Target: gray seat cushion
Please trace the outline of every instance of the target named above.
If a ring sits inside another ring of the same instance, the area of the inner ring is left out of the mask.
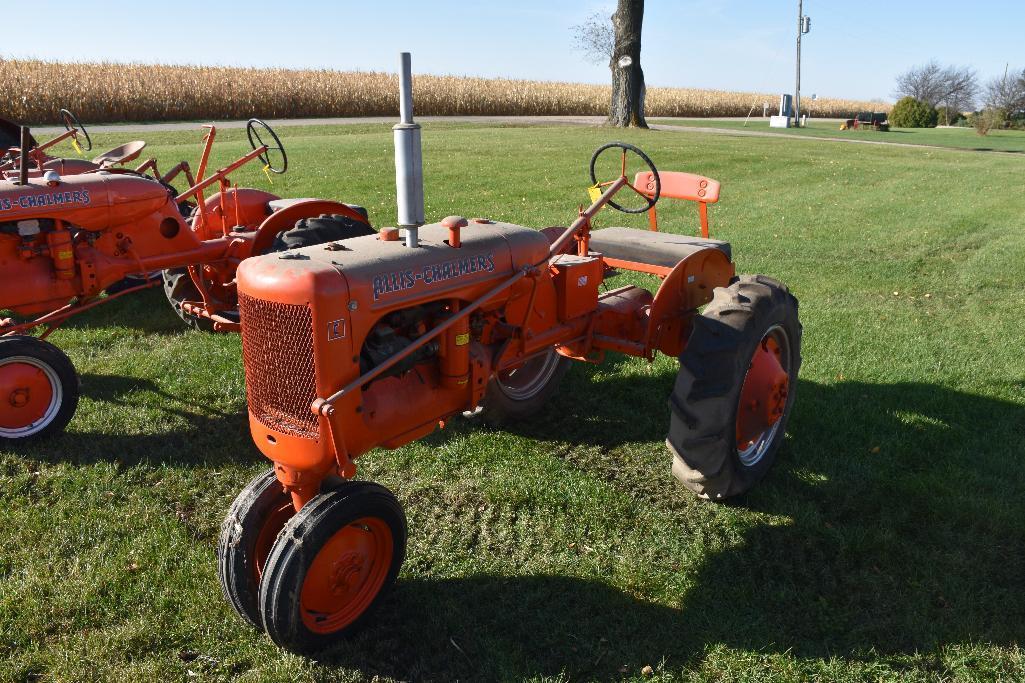
[[[590,249],[611,258],[671,268],[684,259],[702,248],[712,247],[723,251],[732,261],[730,244],[724,241],[660,232],[620,227],[609,227],[592,232],[590,238]]]

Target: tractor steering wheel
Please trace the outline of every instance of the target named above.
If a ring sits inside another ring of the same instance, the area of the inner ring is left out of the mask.
[[[251,118],[246,124],[247,135],[253,150],[266,146],[268,150],[258,156],[268,170],[281,175],[287,170],[288,164],[287,156],[281,141],[271,127],[263,121],[257,118]],[[278,152],[281,158],[280,167],[274,167],[270,161],[270,151]],[[262,127],[264,135],[268,135],[274,144],[266,144],[259,133]]]
[[[596,175],[596,163],[600,155],[606,150],[616,148],[621,149],[621,175],[626,178],[627,170],[627,151],[632,152],[641,158],[653,175],[654,185],[651,197],[634,187],[632,180],[628,178],[627,186],[645,200],[645,204],[638,208],[627,208],[609,199],[608,205],[617,210],[630,214],[637,214],[645,212],[654,207],[660,196],[661,188],[660,176],[655,166],[649,157],[641,150],[635,146],[621,142],[610,142],[598,148],[594,153],[590,161],[590,177],[592,185],[599,185]],[[609,185],[612,181],[599,184],[604,186]]]
[[[82,145],[82,151],[90,151],[92,147],[91,139],[85,128],[73,113],[66,109],[59,109],[59,115],[67,131],[74,131],[73,138],[78,142],[78,133],[81,133],[85,139],[85,145]]]

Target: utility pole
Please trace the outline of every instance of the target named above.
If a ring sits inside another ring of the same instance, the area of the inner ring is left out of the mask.
[[[798,0],[798,23],[797,46],[796,71],[795,104],[795,127],[800,127],[800,95],[801,73],[801,54],[802,36],[810,31],[810,18],[803,15],[803,0]]]

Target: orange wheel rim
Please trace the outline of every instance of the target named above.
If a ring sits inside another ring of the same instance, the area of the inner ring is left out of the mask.
[[[784,352],[787,341],[782,328],[777,327],[769,330],[759,343],[754,353],[741,391],[736,420],[736,441],[741,460],[745,465],[753,465],[762,456],[761,452],[752,453],[748,462],[744,456],[751,451],[759,451],[759,447],[774,435],[774,429],[785,412],[789,390],[789,376],[784,364],[787,358]]]
[[[295,509],[291,500],[290,496],[283,494],[283,500],[275,505],[266,518],[254,544],[251,566],[255,585],[259,585],[264,567],[267,559],[280,531],[295,513]]]
[[[340,529],[328,540],[317,554],[306,573],[301,592],[300,603],[301,618],[306,628],[315,633],[324,634],[335,632],[353,623],[371,604],[382,588],[390,569],[393,557],[393,541],[391,529],[381,518],[363,517]]]
[[[57,379],[50,368],[29,357],[25,356],[9,359],[0,365],[0,432],[15,436],[26,436],[38,431],[52,420],[59,408],[59,392],[55,392]]]

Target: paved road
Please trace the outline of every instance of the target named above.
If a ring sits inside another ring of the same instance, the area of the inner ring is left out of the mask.
[[[830,142],[973,153],[980,153],[984,150],[961,149],[941,146],[839,137],[820,137],[755,130],[660,124],[657,119],[649,119],[651,129],[676,132],[739,137],[764,137],[781,138],[811,142]],[[600,116],[423,116],[416,119],[423,122],[478,123],[491,123],[548,126],[556,125],[579,126],[601,126],[605,119]],[[175,122],[171,123],[95,125],[86,127],[90,132],[105,133],[120,133],[145,136],[147,132],[197,130],[205,122]],[[273,119],[266,122],[274,128],[296,126],[390,124],[396,122],[396,117],[358,117],[351,118]],[[215,126],[223,129],[244,128],[246,121],[214,121]],[[63,131],[63,127],[40,127],[33,130],[42,135],[52,135]],[[1022,156],[1019,152],[984,151],[991,154]]]
[[[536,125],[601,125],[605,118],[600,116],[417,116],[415,120],[424,122],[483,123],[496,123]],[[106,133],[137,133],[188,130],[195,130],[209,121],[174,122],[173,123],[85,125],[89,132]],[[397,123],[397,116],[385,117],[312,118],[304,119],[270,119],[265,121],[273,128],[295,126],[346,125]],[[244,128],[246,121],[213,121],[219,129]],[[64,127],[39,127],[32,130],[44,135],[64,132]]]

